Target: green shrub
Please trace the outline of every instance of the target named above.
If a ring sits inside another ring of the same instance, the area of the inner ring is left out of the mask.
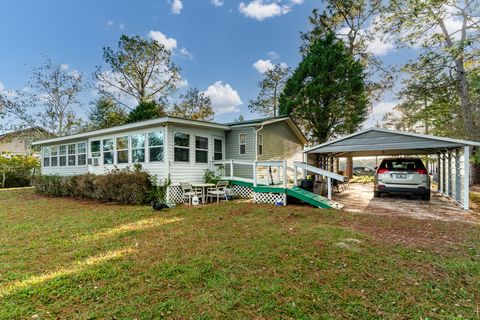
[[[102,175],[86,174],[66,177],[52,176],[39,176],[34,181],[34,186],[37,193],[49,196],[71,196],[77,198],[91,199],[124,204],[143,204],[148,203],[152,200],[152,196],[157,187],[155,184],[154,179],[150,174],[138,167],[132,170],[128,167],[125,169],[114,169]]]
[[[29,186],[34,175],[40,167],[40,163],[37,157],[30,155],[14,155],[10,153],[0,153],[0,187],[5,188],[22,187]]]
[[[214,171],[209,169],[206,169],[204,173],[204,182],[207,183],[211,183],[215,184],[222,179],[221,178],[221,177],[217,175],[216,175]]]

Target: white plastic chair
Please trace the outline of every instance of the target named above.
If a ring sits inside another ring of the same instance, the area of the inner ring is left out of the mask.
[[[184,204],[187,200],[189,205],[192,205],[192,198],[196,196],[197,197],[200,199],[202,198],[202,192],[194,188],[193,188],[191,184],[187,182],[180,182],[180,186],[182,190],[183,196],[183,200]]]
[[[217,203],[219,203],[220,199],[220,198],[224,198],[228,203],[228,198],[226,192],[226,188],[229,184],[228,181],[218,181],[215,188],[209,188],[207,192],[207,197],[211,199],[215,198],[217,199]]]

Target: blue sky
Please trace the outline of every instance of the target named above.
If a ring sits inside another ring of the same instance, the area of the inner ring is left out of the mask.
[[[300,31],[309,30],[308,17],[315,7],[322,8],[322,1],[304,0],[245,0],[241,1],[225,0],[147,0],[141,1],[113,0],[95,1],[87,0],[79,1],[51,0],[47,1],[18,0],[3,2],[0,12],[0,32],[2,43],[0,54],[0,89],[5,91],[19,89],[27,84],[30,67],[44,60],[42,55],[49,56],[56,63],[68,65],[69,69],[84,72],[89,81],[96,65],[103,65],[102,50],[104,46],[115,47],[121,34],[156,38],[171,48],[175,63],[182,68],[182,77],[190,87],[196,87],[212,96],[217,114],[215,119],[222,122],[232,120],[241,114],[248,118],[256,117],[248,112],[248,101],[258,94],[257,82],[262,78],[261,72],[272,63],[285,63],[294,68],[299,62]],[[398,50],[389,44],[373,44],[372,50],[376,51],[387,64],[403,62],[411,56],[411,52]],[[374,105],[374,114],[365,125],[370,126],[394,105],[395,96],[390,92]],[[91,89],[83,95],[86,110],[90,100],[95,98]]]

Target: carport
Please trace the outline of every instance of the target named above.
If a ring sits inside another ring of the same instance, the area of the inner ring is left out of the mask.
[[[480,142],[453,139],[429,135],[425,135],[380,128],[370,128],[344,137],[315,146],[304,151],[306,163],[327,170],[334,171],[336,159],[344,157],[391,156],[416,155],[427,155],[434,156],[436,160],[432,167],[438,175],[438,192],[447,197],[451,198],[467,211],[469,207],[470,154],[470,148],[480,146]]]

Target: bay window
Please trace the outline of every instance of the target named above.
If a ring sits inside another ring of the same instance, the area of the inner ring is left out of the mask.
[[[148,135],[149,157],[149,161],[152,162],[159,162],[163,161],[164,145],[164,140],[163,131],[159,131],[157,132],[150,132]]]
[[[214,160],[222,160],[223,158],[223,141],[220,139],[214,139]]]
[[[113,164],[114,162],[114,139],[104,139],[103,142],[103,163],[106,164]]]
[[[68,166],[75,166],[76,162],[76,144],[74,143],[68,145]]]
[[[196,163],[208,163],[208,138],[196,136],[195,139],[195,159]]]
[[[66,166],[67,164],[67,160],[66,156],[67,152],[67,148],[66,145],[62,145],[60,146],[59,147],[59,165],[62,166]]]
[[[124,136],[122,137],[117,137],[116,140],[117,162],[119,164],[128,163],[128,136]]]
[[[86,142],[81,142],[77,144],[77,164],[78,166],[82,166],[86,165]]]
[[[140,163],[145,162],[145,135],[143,134],[139,134],[137,135],[132,135],[131,138],[131,149],[132,163]]]
[[[52,146],[50,150],[51,154],[50,163],[51,166],[58,166],[58,146]]]
[[[50,166],[50,147],[43,147],[42,151],[43,161],[43,166],[46,167]]]
[[[188,162],[190,161],[189,156],[189,151],[190,135],[185,133],[177,132],[174,135],[174,161],[179,162]]]

